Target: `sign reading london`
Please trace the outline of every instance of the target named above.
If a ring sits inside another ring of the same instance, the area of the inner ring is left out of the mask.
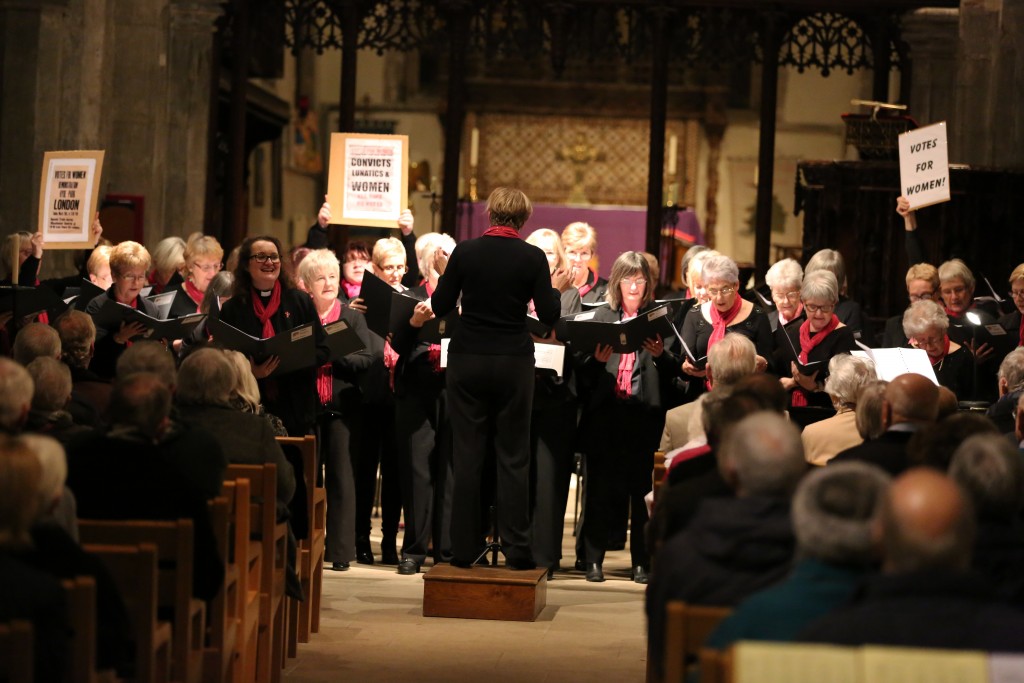
[[[43,235],[47,249],[79,249],[92,247],[94,241],[91,234],[91,224],[97,211],[104,151],[61,151],[63,152],[45,152],[40,186],[39,215],[39,230]]]
[[[945,121],[904,133],[899,136],[900,180],[900,191],[909,202],[911,210],[950,200],[949,173],[947,138]]]
[[[345,133],[334,133],[331,137],[331,144],[327,199],[339,216],[337,222],[341,224],[374,227],[396,228],[399,215],[407,207],[408,137],[403,135],[376,135]]]

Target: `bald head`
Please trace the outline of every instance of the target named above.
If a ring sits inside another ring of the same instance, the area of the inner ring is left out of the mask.
[[[912,373],[907,373],[894,378],[886,388],[884,414],[888,419],[886,427],[896,424],[909,422],[914,423],[926,423],[935,421],[938,413],[939,393],[938,386],[924,376]]]
[[[894,481],[889,490],[882,513],[882,543],[886,572],[901,573],[941,568],[963,570],[970,566],[974,532],[974,515],[970,504],[955,482],[943,474],[928,468],[915,468],[908,471]]]

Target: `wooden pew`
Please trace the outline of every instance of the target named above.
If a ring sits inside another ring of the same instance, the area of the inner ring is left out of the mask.
[[[161,609],[171,611],[173,615],[172,627],[173,639],[172,677],[178,683],[201,683],[203,671],[203,653],[205,634],[205,603],[192,597],[194,553],[193,522],[189,518],[175,521],[151,520],[79,520],[79,530],[82,543],[112,545],[136,545],[150,542],[156,547],[158,556],[158,604]]]
[[[660,491],[663,485],[667,473],[667,469],[665,463],[665,453],[659,450],[654,453],[654,467],[652,473],[652,487],[655,504],[657,503]]]
[[[19,620],[0,623],[0,680],[7,681],[11,683],[33,683],[34,674],[33,645],[33,630],[31,622]]]
[[[286,611],[284,597],[286,550],[286,524],[276,522],[276,464],[242,465],[233,464],[228,466],[224,480],[248,479],[250,483],[250,538],[261,545],[260,576],[260,607],[257,646],[256,680],[262,683],[279,683],[284,659],[284,642]]]
[[[96,661],[97,633],[97,601],[95,580],[87,575],[61,581],[62,586],[67,594],[68,622],[72,629],[73,635],[71,642],[70,665],[65,677],[65,683],[93,683],[97,680]]]
[[[237,515],[235,482],[225,482],[221,495],[209,501],[210,519],[219,554],[225,561],[225,579],[220,591],[207,605],[206,638],[203,663],[203,682],[232,681],[238,657],[237,643],[239,615],[240,568],[233,550],[233,526]],[[248,496],[242,504],[243,515],[248,516]]]
[[[298,576],[307,599],[303,602],[289,600],[289,622],[288,657],[295,656],[296,642],[309,643],[310,634],[319,632],[319,616],[321,601],[325,549],[326,495],[324,487],[318,484],[319,462],[316,439],[312,436],[299,437],[277,437],[282,449],[296,449],[303,464],[302,475],[305,483],[306,497],[306,513],[309,532],[308,537],[299,541],[297,564]]]
[[[260,593],[262,546],[251,538],[250,483],[248,479],[237,479],[224,482],[226,492],[230,486],[234,488],[235,510],[233,530],[232,558],[239,568],[239,588],[237,592],[239,624],[236,645],[238,656],[234,681],[256,681],[259,615],[260,611]]]
[[[702,648],[699,653],[700,683],[725,683],[732,680],[732,659],[730,654],[724,651],[707,648]]]
[[[731,607],[689,605],[681,601],[670,601],[666,607],[664,659],[664,683],[685,683],[686,679],[687,664],[697,661],[700,652],[708,637],[722,620],[733,612]]]
[[[171,679],[170,671],[172,655],[172,630],[169,622],[160,622],[157,617],[158,601],[157,548],[152,543],[136,545],[83,545],[85,550],[99,557],[113,577],[128,611],[136,644],[136,683],[168,683]]]

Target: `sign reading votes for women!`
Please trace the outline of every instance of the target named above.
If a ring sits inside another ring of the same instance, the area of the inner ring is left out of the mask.
[[[945,121],[935,124],[904,133],[899,136],[899,145],[901,193],[909,202],[911,210],[950,200],[948,153]]]
[[[327,198],[340,224],[374,227],[396,228],[399,215],[407,206],[408,136],[394,135],[375,135],[348,133],[333,133],[331,143]]]
[[[104,151],[64,151],[60,152],[46,152],[44,156],[40,189],[39,214],[39,230],[43,235],[47,249],[79,249],[92,247],[91,223],[97,211],[102,167],[104,156]]]

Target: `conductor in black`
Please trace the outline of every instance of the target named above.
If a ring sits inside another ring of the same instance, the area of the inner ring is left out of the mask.
[[[436,317],[451,312],[461,298],[461,317],[450,342],[446,378],[453,443],[453,500],[451,533],[453,565],[469,567],[483,548],[480,524],[482,472],[488,451],[492,446],[497,460],[497,526],[508,568],[529,569],[535,567],[530,549],[529,518],[530,419],[534,382],[534,344],[525,324],[531,299],[537,318],[552,326],[560,315],[560,292],[552,287],[546,255],[538,248],[523,241],[518,233],[533,211],[527,195],[513,188],[496,188],[486,203],[491,227],[480,237],[456,245],[430,302]]]

